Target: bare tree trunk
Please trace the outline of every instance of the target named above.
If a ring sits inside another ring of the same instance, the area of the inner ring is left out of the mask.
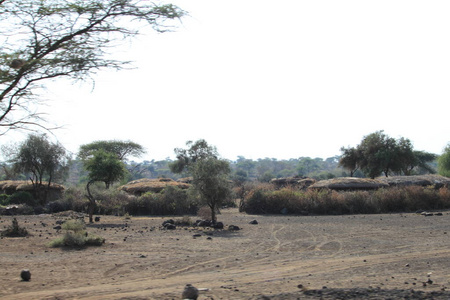
[[[216,224],[216,211],[214,202],[210,204],[211,212],[211,218],[212,224]]]

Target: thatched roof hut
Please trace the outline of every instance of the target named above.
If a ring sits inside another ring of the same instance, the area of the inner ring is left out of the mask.
[[[193,177],[183,177],[185,178],[181,178],[176,181],[179,182],[188,184],[191,184],[193,180]]]
[[[389,187],[389,184],[377,179],[360,178],[352,177],[342,177],[340,178],[334,178],[332,179],[319,181],[309,187],[311,189],[322,189],[343,190],[372,190],[384,187]]]
[[[153,192],[157,193],[161,191],[168,186],[175,186],[183,189],[187,189],[190,185],[185,183],[175,181],[169,178],[164,178],[154,179],[145,178],[133,181],[132,181],[124,185],[119,187],[119,189],[131,194],[139,196],[140,195],[147,192]]]
[[[295,176],[295,177],[275,178],[269,181],[273,184],[278,188],[281,188],[287,186],[294,186],[300,188],[306,188],[310,186],[316,182],[316,180],[311,178],[305,177],[299,177]]]
[[[440,188],[444,186],[450,187],[450,178],[439,175],[431,174],[425,175],[403,176],[381,177],[377,179],[385,183],[389,184],[389,186],[409,186],[413,185],[422,186],[433,186],[436,188]]]
[[[4,181],[0,181],[0,193],[5,194],[11,195],[19,191],[24,191],[28,192],[33,193],[34,189],[33,185],[31,181],[24,181],[6,180]],[[49,187],[48,200],[54,200],[60,198],[65,189],[66,188],[62,185],[54,183],[51,183]],[[48,186],[48,182],[43,182],[43,186],[46,187]]]

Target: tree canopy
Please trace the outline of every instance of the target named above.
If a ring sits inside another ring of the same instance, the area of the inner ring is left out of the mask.
[[[191,173],[193,177],[193,181],[192,182],[194,189],[198,194],[203,203],[205,203],[211,210],[211,220],[214,224],[216,221],[216,213],[220,207],[224,200],[226,200],[230,193],[230,184],[228,178],[231,171],[229,164],[227,161],[213,157],[209,157],[207,158],[201,159],[192,165],[191,169]]]
[[[110,141],[97,141],[87,144],[80,146],[80,149],[78,155],[82,160],[88,159],[90,157],[95,153],[100,150],[110,153],[115,154],[118,159],[122,161],[127,160],[129,156],[135,157],[139,157],[146,152],[145,151],[144,147],[134,142],[130,141],[123,141],[114,140]]]
[[[209,145],[206,140],[200,139],[195,142],[191,141],[186,142],[187,149],[179,148],[175,148],[174,151],[176,155],[176,160],[169,165],[170,168],[173,173],[181,173],[187,169],[192,165],[199,160],[212,157],[217,159],[218,153],[216,147]]]
[[[17,153],[14,154],[10,161],[11,161],[16,171],[26,173],[33,184],[35,197],[39,200],[41,204],[45,204],[49,187],[53,181],[58,180],[62,181],[65,175],[67,174],[69,166],[69,158],[64,148],[59,143],[51,143],[48,139],[46,135],[39,135],[31,134],[24,142],[20,144]],[[47,181],[46,185],[44,187],[44,181]]]
[[[411,141],[402,137],[397,140],[387,135],[382,131],[377,131],[364,137],[360,144],[356,148],[348,147],[350,148],[341,147],[342,155],[339,162],[341,166],[350,171],[351,175],[358,169],[362,170],[366,176],[373,178],[383,173],[386,177],[391,173],[398,174],[411,175],[413,170],[416,168],[422,169],[432,173],[434,171],[427,163],[435,159],[436,155],[422,151],[414,151]]]
[[[168,30],[174,24],[169,22],[178,19],[186,13],[173,4],[158,5],[152,2],[133,0],[112,0],[108,1],[94,0],[1,0],[0,6],[0,135],[15,129],[31,129],[37,126],[48,129],[43,123],[43,115],[37,111],[41,99],[38,94],[45,82],[63,77],[75,80],[84,80],[100,69],[109,68],[119,69],[128,62],[108,58],[108,50],[118,45],[119,41],[138,34],[137,25],[144,22],[151,25],[157,31],[162,32]]]

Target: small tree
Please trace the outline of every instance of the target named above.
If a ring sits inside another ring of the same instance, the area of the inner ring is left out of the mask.
[[[34,195],[43,206],[47,200],[48,192],[50,188],[51,184],[54,180],[62,180],[68,172],[69,162],[69,158],[64,148],[58,143],[54,144],[49,142],[46,135],[39,135],[31,134],[19,147],[17,152],[11,160],[17,172],[23,172],[28,174],[29,178],[32,182],[34,191]],[[47,181],[46,185],[43,181]]]
[[[175,148],[174,151],[176,155],[177,160],[169,164],[170,170],[174,173],[182,173],[189,168],[188,167],[199,160],[211,157],[217,158],[218,154],[217,149],[213,146],[209,145],[203,138],[195,142],[191,141],[186,142],[187,149],[179,148]]]
[[[231,171],[228,161],[212,157],[201,159],[195,162],[190,169],[193,179],[192,184],[203,202],[211,209],[211,221],[216,224],[216,214],[224,200],[226,200],[230,193],[230,184],[228,177]]]
[[[138,157],[145,153],[144,147],[139,144],[129,141],[98,141],[80,146],[78,157],[83,161],[87,161],[96,155],[98,151],[102,151],[113,155],[120,161],[125,162],[129,156],[133,156]],[[105,176],[103,181],[107,189],[108,189],[114,180],[110,181],[108,176]]]
[[[108,182],[112,183],[121,179],[126,175],[126,170],[123,162],[117,158],[114,154],[107,152],[103,150],[98,150],[88,159],[84,161],[84,165],[85,169],[89,172],[88,177],[88,182],[86,186],[87,193],[87,197],[89,201],[88,212],[89,216],[89,220],[92,224],[93,220],[93,214],[95,210],[96,204],[95,199],[90,190],[90,186],[94,183],[99,181],[102,182]]]
[[[449,143],[444,150],[443,154],[439,156],[438,161],[438,173],[443,176],[450,177],[450,143]]]
[[[177,173],[188,172],[193,178],[193,183],[194,190],[199,195],[201,199],[211,210],[212,223],[216,223],[216,214],[222,202],[226,199],[230,192],[228,177],[231,171],[228,161],[224,160],[218,158],[218,153],[215,147],[210,145],[202,139],[195,142],[189,141],[185,144],[190,148],[184,149],[176,148],[177,160],[169,165],[173,173]]]
[[[342,155],[339,161],[339,165],[350,172],[350,177],[353,177],[354,173],[358,170],[359,166],[359,162],[361,158],[361,154],[358,150],[358,149],[352,147],[346,148],[342,147],[341,149]]]

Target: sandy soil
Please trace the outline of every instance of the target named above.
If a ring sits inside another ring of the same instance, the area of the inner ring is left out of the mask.
[[[443,212],[442,216],[425,216],[414,214],[331,216],[260,216],[242,214],[233,209],[226,209],[219,216],[219,221],[241,227],[240,231],[216,230],[178,227],[174,230],[161,230],[160,226],[167,217],[132,217],[128,221],[124,217],[102,216],[100,222],[88,226],[88,231],[102,236],[107,240],[103,246],[80,249],[48,248],[47,243],[64,233],[53,228],[57,220],[64,220],[68,217],[52,215],[18,216],[19,225],[26,227],[32,236],[24,238],[1,238],[0,243],[0,299],[181,299],[181,292],[187,283],[209,290],[200,293],[199,299],[320,299],[344,299],[337,293],[350,290],[360,296],[345,299],[369,298],[370,292],[377,291],[392,295],[399,291],[434,297],[428,299],[450,299],[450,260],[450,212]],[[20,280],[20,271],[25,268],[33,273],[29,282]],[[1,216],[0,230],[11,224],[12,216]],[[256,226],[248,223],[255,219],[259,222]]]

